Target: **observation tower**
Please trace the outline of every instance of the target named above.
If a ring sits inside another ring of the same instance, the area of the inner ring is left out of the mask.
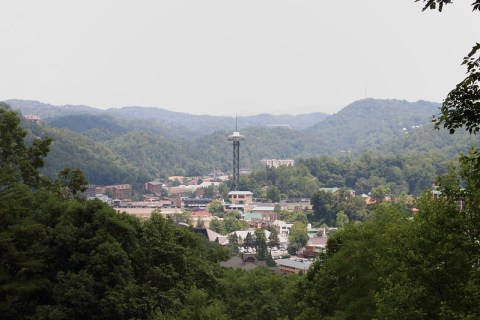
[[[237,125],[237,118],[236,120],[236,126],[235,130],[232,135],[229,135],[228,138],[229,141],[233,141],[233,173],[232,175],[233,179],[232,183],[233,191],[238,191],[239,178],[240,166],[240,141],[244,140],[246,138],[238,132]]]

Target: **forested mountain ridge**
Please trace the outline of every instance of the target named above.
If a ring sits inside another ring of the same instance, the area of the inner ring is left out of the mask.
[[[101,110],[94,108],[86,106],[80,105],[68,105],[58,106],[50,104],[32,100],[10,99],[3,102],[7,103],[13,110],[18,110],[22,112],[22,114],[37,114],[43,119],[52,119],[61,116],[77,114],[96,114],[101,112]]]
[[[402,135],[404,133],[403,129],[430,123],[431,117],[438,112],[439,104],[425,101],[409,102],[402,100],[363,99],[352,103],[327,119],[308,128],[303,132],[318,142],[324,153],[335,153],[339,151],[357,151],[369,147],[374,147],[380,145],[385,141],[396,136]]]
[[[402,134],[394,137],[373,148],[369,148],[373,152],[384,154],[397,154],[410,155],[414,154],[437,153],[443,158],[451,158],[456,156],[460,153],[463,153],[472,147],[480,145],[480,137],[477,135],[471,135],[467,132],[459,132],[454,135],[449,134],[447,130],[434,130],[434,123],[428,123],[417,128],[410,128]]]
[[[66,107],[66,115],[56,112],[58,107],[46,106],[47,113],[54,115],[38,125],[31,125],[32,130],[39,136],[45,135],[53,138],[51,158],[42,172],[50,176],[65,166],[74,166],[83,170],[91,182],[99,184],[126,183],[139,183],[148,179],[163,178],[169,175],[202,175],[214,169],[231,170],[231,144],[225,139],[232,131],[233,118],[224,117],[227,129],[210,132],[209,119],[219,120],[223,117],[188,115],[186,123],[195,119],[199,127],[203,126],[205,130],[180,125],[181,114],[155,108],[142,108],[130,107],[110,113],[84,107]],[[328,154],[335,156],[349,154],[353,158],[366,152],[385,154],[428,154],[442,162],[453,157],[474,139],[468,137],[441,135],[433,129],[431,118],[439,104],[421,101],[412,103],[406,101],[365,99],[351,104],[335,114],[303,130],[297,130],[287,126],[257,126],[243,127],[239,130],[247,138],[241,145],[241,166],[247,168],[261,168],[260,160],[264,158],[307,158]],[[172,115],[174,120],[155,120],[154,113]],[[40,115],[43,104],[33,103],[33,107],[20,109],[33,113],[38,107]],[[283,116],[259,115],[256,119],[262,123],[269,122],[258,120]],[[304,117],[288,116],[292,119],[308,119]],[[16,99],[13,105],[20,105]],[[125,112],[131,116],[122,116]]]
[[[176,112],[156,107],[142,107],[132,106],[102,110],[84,106],[76,106],[72,105],[56,106],[49,104],[45,104],[37,101],[12,99],[4,101],[14,109],[20,111],[24,114],[32,113],[37,114],[45,121],[51,123],[60,123],[64,128],[71,121],[67,120],[70,116],[84,114],[110,116],[112,121],[117,122],[126,120],[129,125],[138,120],[147,120],[161,126],[169,126],[175,128],[179,131],[186,130],[195,135],[202,134],[209,134],[216,131],[224,130],[231,131],[235,125],[235,118],[226,116],[197,115],[180,112]],[[238,116],[238,127],[241,128],[252,126],[285,126],[294,129],[301,130],[305,128],[321,121],[330,115],[320,112],[313,113],[296,115],[282,115],[262,114],[250,116]],[[66,117],[66,119],[57,119]]]
[[[43,124],[38,125],[25,123],[25,125],[29,132],[28,138],[32,139],[38,137],[50,137],[53,141],[50,147],[50,151],[45,165],[41,170],[42,174],[50,177],[54,177],[65,167],[81,169],[85,174],[89,182],[93,184],[99,184],[132,183],[144,181],[150,178],[146,171],[141,167],[136,166],[125,160],[125,158],[111,150],[108,146],[102,143],[96,142],[80,134],[72,132],[66,129],[56,128]]]

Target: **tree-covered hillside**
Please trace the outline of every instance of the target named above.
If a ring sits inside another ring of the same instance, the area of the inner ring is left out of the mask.
[[[399,136],[403,134],[403,128],[410,128],[413,126],[420,126],[430,122],[431,117],[438,112],[439,105],[435,103],[420,101],[412,103],[402,100],[388,100],[364,99],[350,104],[334,115],[304,131],[307,136],[318,144],[318,149],[322,150],[322,153],[335,153],[341,151],[357,151],[369,147],[374,147],[393,137]]]
[[[69,115],[56,118],[49,122],[50,125],[54,127],[68,129],[71,131],[84,134],[94,129],[101,129],[112,133],[117,135],[129,131],[126,127],[119,125],[115,120],[110,117],[103,115],[82,114],[80,115]]]
[[[39,115],[43,119],[53,119],[59,117],[70,115],[81,114],[97,114],[101,113],[101,110],[94,108],[86,106],[76,105],[65,105],[61,106],[61,107],[37,101],[29,100],[11,99],[5,101],[12,109],[21,111],[23,115],[24,114],[35,114]]]
[[[47,163],[40,171],[48,177],[54,177],[65,167],[82,169],[90,183],[102,185],[124,183],[136,183],[144,181],[150,178],[146,171],[141,167],[135,166],[120,155],[114,152],[102,143],[95,142],[84,136],[65,129],[56,128],[46,125],[38,125],[25,123],[30,132],[30,138],[41,137],[49,137],[53,140]]]
[[[51,135],[54,140],[52,148],[52,162],[42,171],[50,176],[54,175],[67,163],[73,164],[86,172],[87,176],[92,183],[103,184],[130,182],[136,184],[152,178],[164,178],[169,175],[202,175],[216,168],[227,172],[231,170],[232,156],[232,145],[227,139],[232,129],[228,128],[234,123],[233,118],[189,115],[171,112],[163,109],[131,107],[94,113],[81,109],[48,106],[46,110],[55,109],[55,115],[39,125],[30,124],[31,130],[43,130],[42,134]],[[290,159],[309,158],[327,154],[341,158],[348,154],[353,160],[367,152],[375,158],[379,155],[408,155],[413,158],[429,160],[436,169],[430,175],[441,172],[447,162],[476,140],[465,135],[452,137],[434,130],[431,123],[431,116],[437,112],[437,104],[421,101],[414,103],[398,100],[385,100],[365,99],[351,104],[337,113],[303,130],[279,126],[258,126],[242,127],[240,131],[245,137],[240,148],[242,168],[261,168],[260,160],[264,158]],[[274,121],[302,121],[304,126],[322,115],[288,116],[285,120],[282,116],[261,115],[254,117],[239,117],[239,124],[247,120],[263,124]],[[419,186],[401,187],[406,192],[419,192],[425,185],[424,181]],[[351,184],[339,181],[339,185],[353,187],[355,183]],[[44,105],[33,104],[41,111]],[[64,109],[66,115],[57,112]],[[227,129],[218,131],[224,125]],[[319,181],[322,186],[326,181]],[[84,114],[77,113],[84,110]]]
[[[210,134],[219,130],[232,131],[235,127],[236,122],[235,117],[203,115],[196,115],[171,111],[156,107],[125,107],[102,110],[89,107],[68,105],[62,106],[55,106],[36,101],[24,100],[7,100],[6,102],[11,105],[13,109],[18,110],[25,114],[38,114],[45,121],[65,128],[69,128],[75,131],[78,126],[72,119],[56,120],[60,118],[83,114],[108,116],[123,124],[129,129],[150,131],[171,137],[194,138],[200,135]],[[251,116],[239,116],[237,121],[239,129],[254,126],[285,126],[296,130],[300,130],[319,122],[328,117],[326,113],[318,112],[308,114],[294,115],[279,115],[263,114]]]
[[[435,130],[433,123],[428,123],[417,128],[409,128],[400,135],[384,142],[380,145],[370,149],[370,150],[385,154],[406,154],[410,155],[415,154],[435,153],[439,154],[439,159],[444,158],[451,158],[468,149],[473,145],[479,146],[480,138],[478,135],[471,135],[466,132],[459,132],[454,135],[449,134],[446,130]]]

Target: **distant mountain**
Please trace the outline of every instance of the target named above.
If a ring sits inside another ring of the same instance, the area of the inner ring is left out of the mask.
[[[81,128],[82,124],[87,126],[88,130],[93,129],[103,129],[102,125],[111,125],[97,121],[93,121],[92,117],[81,118],[77,116],[82,115],[111,116],[110,123],[114,118],[117,123],[122,122],[122,126],[135,130],[143,130],[173,138],[194,139],[200,135],[204,135],[223,130],[232,131],[235,126],[235,118],[223,116],[197,115],[171,111],[165,109],[153,107],[138,107],[134,106],[102,110],[84,106],[75,106],[69,105],[57,106],[29,100],[7,100],[6,102],[14,109],[18,110],[25,114],[31,113],[40,115],[43,120],[57,126],[70,129],[77,132],[86,132],[85,128]],[[326,119],[329,115],[321,112],[309,113],[311,114],[293,115],[279,115],[263,114],[252,116],[238,116],[238,128],[257,126],[281,126],[300,130]],[[166,130],[177,131],[173,135]],[[137,126],[140,122],[142,127]]]
[[[194,115],[185,113],[169,111],[161,108],[131,107],[124,107],[122,108],[108,109],[107,113],[130,118],[149,119],[153,119],[166,121],[187,127],[196,131],[201,131],[209,133],[221,130],[233,130],[235,124],[234,117],[202,115]],[[238,116],[238,128],[242,128],[254,126],[282,126],[294,129],[301,130],[327,118],[330,115],[320,112],[298,115],[282,115],[262,114],[251,116]]]
[[[330,115],[320,112],[313,113],[296,115],[281,115],[261,114],[253,116],[243,117],[239,117],[239,124],[241,120],[245,127],[261,126],[278,127],[284,127],[296,130],[302,130],[320,122],[329,117]]]
[[[91,107],[80,105],[68,105],[58,106],[47,104],[38,101],[30,100],[26,100],[12,99],[4,101],[4,102],[10,105],[12,109],[21,111],[22,114],[36,114],[40,116],[43,120],[70,115],[87,114],[99,114],[103,111]]]
[[[312,140],[316,142],[318,149],[325,153],[335,153],[345,151],[352,151],[379,146],[385,141],[404,133],[404,128],[409,128],[430,123],[431,117],[438,112],[439,104],[425,101],[420,101],[411,103],[404,100],[390,100],[364,99],[353,103],[347,106],[337,113],[303,131]]]
[[[130,130],[129,129],[119,124],[112,118],[108,116],[102,114],[98,115],[88,114],[77,114],[73,115],[69,115],[55,118],[49,122],[50,125],[59,128],[63,128],[68,129],[74,132],[80,133],[84,133],[89,131],[93,129],[101,129],[111,131],[116,134],[120,133],[124,133]]]
[[[157,108],[128,107],[117,109],[101,110],[80,106],[57,107],[34,102],[24,102],[15,99],[11,107],[19,109],[24,113],[34,113],[46,116],[40,125],[29,124],[34,135],[51,137],[55,140],[43,173],[54,176],[62,167],[77,167],[83,169],[92,183],[104,184],[125,182],[140,183],[146,179],[161,178],[171,175],[199,175],[214,169],[231,170],[232,160],[232,145],[226,138],[233,131],[234,118],[228,117],[190,115]],[[474,143],[478,143],[478,138],[467,135],[449,135],[445,132],[432,130],[431,117],[438,112],[439,104],[422,101],[412,103],[401,100],[387,100],[365,99],[350,104],[337,113],[327,117],[321,113],[293,116],[278,116],[262,114],[256,116],[238,117],[239,129],[246,136],[240,147],[241,167],[255,168],[261,166],[260,160],[264,158],[304,158],[326,154],[343,155],[347,152],[354,157],[365,152],[387,154],[428,154],[432,158],[447,160]]]
[[[142,119],[118,116],[102,113],[97,115],[87,114],[69,115],[45,120],[51,125],[55,127],[68,129],[75,132],[80,133],[96,141],[104,141],[116,138],[120,135],[133,131],[149,132],[153,134],[175,140],[182,139],[191,139],[192,136],[196,137],[199,133],[185,127],[160,120],[146,118]]]

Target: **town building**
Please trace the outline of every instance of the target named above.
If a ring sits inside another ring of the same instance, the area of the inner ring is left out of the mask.
[[[243,219],[248,223],[250,227],[259,228],[263,225],[263,217],[261,214],[257,213],[253,213],[249,212],[251,213],[245,213],[245,216],[244,214]]]
[[[211,230],[207,228],[194,228],[194,232],[203,236],[210,241],[219,243],[221,245],[227,245],[228,243],[228,236],[224,236]]]
[[[259,205],[252,208],[251,208],[250,212],[254,213],[258,213],[262,215],[264,221],[274,221],[278,219],[279,214],[275,211],[275,207],[270,204],[271,205],[264,206],[266,205]]]
[[[38,115],[30,114],[26,114],[28,115],[24,115],[24,119],[27,121],[35,123],[39,123],[40,121],[40,116]]]
[[[309,259],[312,258],[316,257],[324,250],[325,250],[328,238],[327,236],[317,236],[309,238],[309,239],[306,245],[303,249],[301,249],[298,255],[301,257]]]
[[[86,198],[95,198],[97,195],[97,187],[94,185],[88,185],[87,189],[83,192]]]
[[[230,210],[236,210],[245,211],[245,207],[251,205],[253,201],[253,193],[249,191],[232,191],[228,193],[228,202],[223,205],[225,205],[225,209]]]
[[[196,211],[206,210],[206,209],[208,205],[212,200],[213,199],[192,199],[188,198],[183,200],[184,206],[184,208],[189,210]]]
[[[303,259],[298,259],[294,260],[290,259],[278,259],[280,260],[276,260],[276,264],[278,265],[280,273],[284,275],[291,274],[297,274],[302,273],[302,274],[306,272],[310,266],[312,262],[310,261],[306,261]]]
[[[280,166],[294,166],[295,161],[292,159],[263,159],[259,162],[261,162],[263,166],[270,167],[278,168]]]
[[[167,187],[164,184],[157,180],[156,180],[154,181],[153,181],[145,183],[144,188],[144,189],[153,193],[156,195],[161,195],[164,188],[165,187]]]
[[[293,223],[286,222],[281,220],[275,220],[273,223],[274,226],[278,227],[279,231],[279,236],[282,236],[288,238],[290,231],[293,225]]]
[[[120,185],[116,185],[104,186],[103,189],[111,191],[112,195],[112,198],[115,199],[122,200],[131,199],[132,195],[132,186],[129,184],[118,184]]]

